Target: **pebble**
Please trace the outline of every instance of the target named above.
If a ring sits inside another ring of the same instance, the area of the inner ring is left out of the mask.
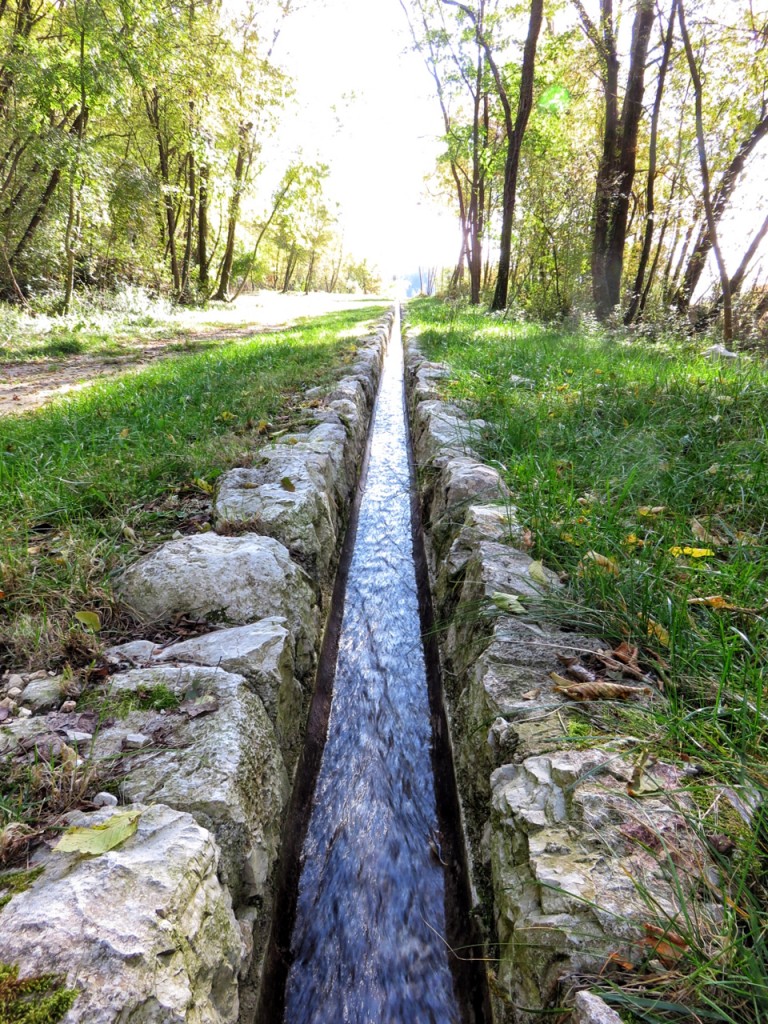
[[[118,802],[117,797],[110,793],[106,792],[98,792],[93,798],[92,803],[97,807],[110,807],[117,806]]]
[[[25,682],[24,678],[19,674],[10,674],[5,684],[9,687],[23,689]]]
[[[132,733],[125,736],[123,740],[123,749],[141,749],[147,746],[152,742],[150,737],[140,733]]]
[[[19,718],[27,718],[32,717],[33,713],[31,709],[24,707],[19,707],[17,713]]]
[[[60,713],[70,713],[76,711],[76,701],[72,700],[67,700],[61,705],[60,709]]]
[[[68,740],[76,744],[90,741],[94,738],[92,734],[84,731],[72,730],[66,730],[65,734]]]
[[[15,686],[8,689],[7,692],[7,697],[14,699],[18,698],[23,692],[22,688]]]
[[[14,710],[18,706],[16,701],[10,696],[7,696],[0,701],[0,707],[9,708],[7,709]]]
[[[56,673],[50,673],[45,670],[40,670],[30,673],[26,674],[23,678],[25,682],[31,682],[40,679],[45,679],[49,677],[49,675],[54,676]]]

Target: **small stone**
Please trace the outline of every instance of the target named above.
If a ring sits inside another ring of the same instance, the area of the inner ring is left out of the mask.
[[[92,740],[93,738],[92,734],[84,731],[72,730],[66,730],[66,736],[69,741],[76,744],[87,742]]]
[[[46,670],[39,670],[34,672],[26,674],[23,678],[29,683],[40,679],[44,679],[48,678],[49,674]]]
[[[9,709],[14,710],[18,705],[16,700],[14,700],[10,695],[0,700],[0,707]]]
[[[117,797],[110,793],[106,792],[98,792],[93,798],[92,802],[95,807],[110,807],[117,806],[118,802]]]
[[[151,743],[151,738],[141,733],[130,733],[124,737],[122,745],[124,749],[141,749],[147,746]]]
[[[16,688],[23,689],[25,682],[24,678],[19,674],[10,674],[7,680],[7,686],[11,688]]]
[[[21,696],[24,691],[20,688],[15,686],[8,689],[7,692],[7,697],[15,699]]]
[[[579,991],[575,997],[574,1024],[622,1024],[622,1020],[618,1014],[606,1004],[602,998],[586,991]]]
[[[184,536],[180,531],[176,530],[172,535],[172,539],[176,540],[179,539],[183,539]]]
[[[19,707],[17,713],[19,718],[28,718],[32,717],[33,713],[31,709],[24,707]]]
[[[60,709],[60,713],[68,714],[74,712],[76,709],[76,701],[72,700],[67,700],[61,705]]]
[[[60,706],[62,699],[62,677],[49,678],[46,672],[35,674],[35,678],[31,678],[24,691],[24,702],[36,711],[43,712],[48,711]]]

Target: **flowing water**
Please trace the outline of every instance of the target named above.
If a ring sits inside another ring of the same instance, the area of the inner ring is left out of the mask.
[[[458,1024],[460,1019],[445,942],[445,889],[436,811],[430,713],[412,542],[409,456],[403,396],[403,357],[397,318],[385,361],[372,431],[368,471],[360,506],[356,542],[349,571],[328,732],[304,849],[285,1001],[285,1024]]]

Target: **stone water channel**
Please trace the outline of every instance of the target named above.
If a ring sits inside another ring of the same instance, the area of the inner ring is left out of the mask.
[[[397,313],[385,362],[370,435],[368,464],[361,486],[352,554],[348,565],[328,728],[303,850],[284,1000],[285,1024],[368,1024],[453,1024],[478,1019],[453,969],[447,940],[445,867],[450,845],[444,848],[436,798],[431,712],[413,540],[412,478],[404,401],[403,356]]]

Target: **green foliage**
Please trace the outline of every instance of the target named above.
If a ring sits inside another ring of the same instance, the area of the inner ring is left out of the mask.
[[[764,652],[768,647],[768,540],[766,516],[768,505],[768,383],[763,363],[745,360],[735,365],[704,360],[686,341],[671,337],[651,347],[589,325],[575,330],[549,329],[422,300],[409,305],[407,314],[428,357],[449,363],[453,375],[445,391],[491,425],[479,446],[483,458],[499,467],[509,485],[521,527],[529,532],[532,556],[563,575],[567,586],[547,598],[548,615],[563,626],[639,647],[642,663],[654,669],[664,696],[635,707],[580,708],[579,723],[568,726],[572,743],[588,742],[584,732],[637,736],[655,755],[691,768],[682,809],[717,863],[717,882],[707,881],[706,897],[723,905],[722,928],[712,935],[683,896],[683,913],[670,925],[683,939],[686,960],[666,976],[631,974],[606,994],[616,1007],[652,1024],[695,1018],[733,1024],[754,1024],[765,1019],[768,982],[766,891],[768,758]],[[662,913],[649,893],[649,921]],[[737,814],[725,794],[742,794]],[[733,852],[722,854],[715,843],[726,838]],[[588,555],[605,555],[608,567]]]
[[[0,1024],[57,1024],[73,1005],[78,995],[75,990],[65,989],[62,977],[52,974],[44,974],[20,979],[18,966],[0,962]]]
[[[345,332],[363,328],[381,308],[368,306],[297,324],[291,329],[261,335],[160,362],[140,372],[105,381],[34,414],[0,420],[0,586],[0,645],[5,645],[7,663],[43,660],[43,664],[89,663],[101,643],[113,641],[122,627],[111,597],[111,576],[129,559],[169,538],[176,530],[196,531],[207,527],[211,499],[194,482],[210,482],[230,466],[247,464],[260,441],[259,422],[295,423],[297,397],[302,389],[331,379],[340,362],[351,357]],[[99,613],[101,624],[98,641],[73,622],[74,613],[84,608]]]

